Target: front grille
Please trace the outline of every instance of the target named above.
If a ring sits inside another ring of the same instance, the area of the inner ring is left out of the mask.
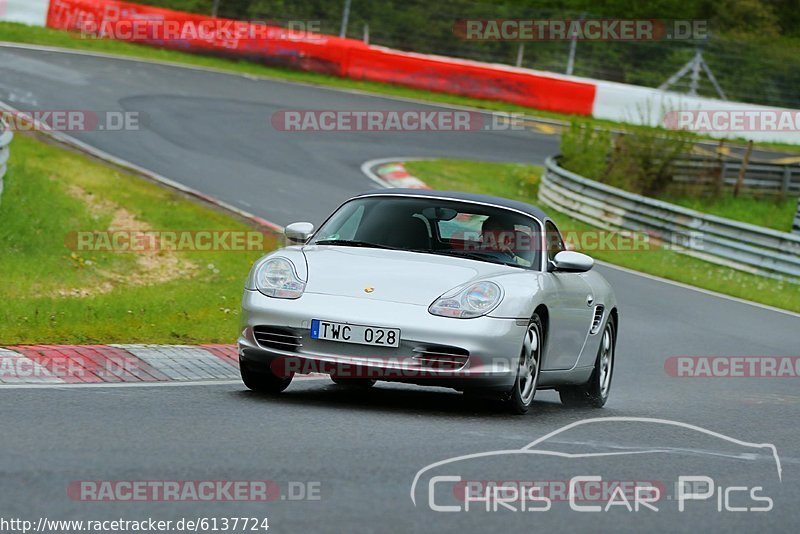
[[[599,330],[601,326],[604,312],[604,305],[597,305],[594,310],[594,314],[592,324],[590,331],[590,334],[596,334]]]
[[[301,347],[302,336],[298,335],[291,330],[286,328],[267,326],[256,326],[253,330],[255,339],[262,347],[288,351],[295,351]]]
[[[469,358],[469,351],[457,347],[443,346],[425,346],[413,349],[414,354],[413,359],[421,364],[434,369],[449,370],[454,370],[459,369],[465,366]]]

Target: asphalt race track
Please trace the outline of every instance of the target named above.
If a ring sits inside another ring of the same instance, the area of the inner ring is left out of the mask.
[[[342,390],[326,379],[297,381],[279,398],[255,395],[239,384],[169,387],[0,389],[0,486],[3,517],[66,519],[176,519],[208,517],[267,517],[274,532],[545,531],[735,530],[796,531],[800,520],[800,378],[675,378],[665,371],[665,361],[671,356],[800,356],[800,318],[599,265],[618,293],[622,325],[611,401],[602,411],[563,408],[553,392],[539,392],[532,415],[514,418],[450,390],[381,384],[366,392]],[[365,160],[386,157],[438,156],[538,163],[558,150],[557,138],[527,131],[449,133],[284,133],[271,128],[270,114],[281,109],[419,109],[422,105],[338,91],[165,66],[42,51],[0,48],[0,99],[19,109],[77,109],[138,111],[146,117],[141,131],[74,133],[79,140],[280,224],[306,219],[316,222],[350,194],[375,187],[358,169]],[[412,503],[411,486],[419,469],[447,458],[486,451],[519,449],[559,427],[588,418],[613,416],[666,419],[701,427],[743,442],[775,445],[782,470],[779,478],[775,459],[767,450],[660,423],[615,421],[580,426],[548,441],[548,450],[588,453],[614,451],[619,455],[588,459],[552,455],[480,461],[437,474],[460,475],[469,480],[564,480],[576,475],[600,475],[606,480],[661,481],[672,498],[659,500],[658,511],[629,511],[622,505],[608,512],[581,513],[558,501],[548,511],[472,510],[460,513],[431,511],[425,474]],[[84,480],[273,480],[283,493],[273,502],[81,502],[66,492],[71,482]],[[689,501],[679,513],[672,485],[680,475],[712,477],[716,492],[710,499]],[[730,512],[733,506],[761,506],[740,496],[718,502],[724,488],[760,486],[775,502],[771,512]],[[319,488],[319,500],[293,500],[288,488],[299,481]]]
[[[440,132],[409,133],[281,132],[274,130],[269,119],[279,110],[315,109],[414,110],[436,108],[313,87],[126,61],[102,60],[85,56],[2,48],[0,52],[0,98],[20,110],[51,109],[89,109],[97,111],[138,111],[143,128],[139,131],[98,131],[74,133],[75,137],[105,151],[211,195],[282,225],[308,217],[316,223],[350,195],[375,187],[359,172],[360,165],[369,159],[396,156],[444,156],[502,161],[540,162],[558,149],[557,137],[523,131],[495,132],[454,132],[443,139]]]

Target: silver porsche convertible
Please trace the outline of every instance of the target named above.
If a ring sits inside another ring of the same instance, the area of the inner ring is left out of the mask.
[[[296,374],[325,373],[338,385],[370,388],[377,380],[456,388],[466,394],[499,399],[514,413],[527,413],[537,389],[556,389],[565,404],[602,407],[608,399],[614,367],[619,318],[614,291],[603,277],[594,271],[591,257],[567,249],[555,223],[540,210],[528,204],[482,195],[424,190],[384,189],[363,194],[346,201],[315,231],[311,223],[294,223],[284,229],[289,245],[256,261],[247,279],[243,300],[243,324],[238,342],[241,374],[245,385],[255,391],[277,393],[287,388]]]

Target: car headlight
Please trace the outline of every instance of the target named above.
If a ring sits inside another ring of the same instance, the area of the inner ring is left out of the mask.
[[[501,302],[503,295],[502,289],[494,282],[483,281],[465,286],[461,286],[443,295],[429,307],[429,312],[434,315],[447,317],[468,319],[482,316],[491,312]]]
[[[284,258],[274,258],[267,261],[258,268],[255,278],[256,288],[262,293],[273,298],[294,299],[298,298],[303,294],[306,284],[300,280],[296,273],[294,266],[290,261]]]

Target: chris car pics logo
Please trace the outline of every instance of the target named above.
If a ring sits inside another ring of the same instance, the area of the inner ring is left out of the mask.
[[[781,462],[774,444],[748,442],[691,424],[663,419],[632,417],[606,417],[587,419],[566,425],[520,448],[480,452],[441,460],[423,467],[413,479],[410,496],[415,506],[441,513],[473,512],[510,513],[519,512],[530,513],[560,510],[570,513],[656,513],[662,511],[680,513],[696,511],[713,513],[742,512],[761,513],[773,510],[782,479]],[[699,456],[706,458],[701,468],[694,460]],[[608,441],[608,435],[614,435],[613,442]]]

